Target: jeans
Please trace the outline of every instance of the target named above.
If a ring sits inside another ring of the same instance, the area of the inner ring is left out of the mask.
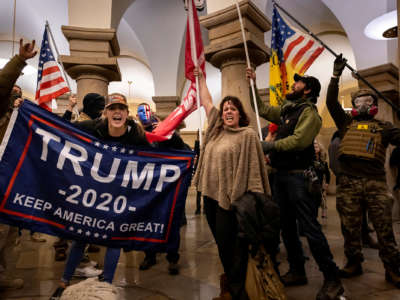
[[[317,215],[319,202],[308,190],[308,181],[303,172],[294,173],[285,171],[279,171],[275,174],[274,187],[274,197],[280,207],[282,236],[287,252],[290,269],[296,271],[303,271],[305,262],[301,241],[300,242],[298,231],[302,231],[307,239],[312,254],[319,267],[320,271],[327,277],[337,276],[338,269],[335,263],[325,236],[317,219]]]
[[[62,281],[68,284],[72,277],[83,256],[86,245],[86,243],[79,241],[73,241],[62,279]],[[118,262],[120,255],[121,248],[112,248],[108,247],[105,254],[104,263],[104,281],[111,284],[113,279]]]

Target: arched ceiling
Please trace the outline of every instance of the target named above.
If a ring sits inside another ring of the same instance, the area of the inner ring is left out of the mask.
[[[118,24],[117,33],[121,51],[121,57],[119,61],[123,82],[110,84],[110,90],[117,90],[129,94],[128,81],[132,81],[131,96],[150,100],[152,96],[170,96],[179,94],[183,86],[183,46],[186,18],[182,0],[101,0],[112,2],[111,24]],[[363,32],[365,25],[374,18],[394,8],[396,0],[357,0],[345,1],[317,0],[279,0],[280,5],[286,9],[313,31],[318,34],[322,33],[341,32],[347,36],[354,52],[356,68],[362,69],[390,62],[397,64],[397,41],[377,41],[368,39]],[[37,40],[40,47],[45,21],[49,20],[60,54],[69,55],[69,45],[61,31],[61,25],[69,25],[68,9],[70,0],[17,0],[16,37],[33,38]],[[0,57],[8,59],[11,55],[12,13],[14,0],[1,0],[0,5]],[[24,76],[19,81],[28,92],[33,94],[36,87],[36,75]],[[272,9],[271,0],[252,0],[270,19]],[[261,69],[258,80],[267,82],[268,68],[265,64]],[[209,67],[211,76],[215,76],[215,89],[219,86],[218,70]],[[37,58],[28,63],[37,68]],[[266,45],[270,44],[269,32],[265,36]],[[217,96],[219,91],[211,91]],[[232,0],[220,0],[228,2]]]

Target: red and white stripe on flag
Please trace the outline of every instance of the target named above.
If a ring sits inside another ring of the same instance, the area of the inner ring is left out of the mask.
[[[292,28],[295,32],[295,34],[286,40],[283,48],[284,60],[286,64],[290,64],[291,68],[300,74],[304,74],[311,65],[319,55],[323,52],[324,48],[312,38],[312,37]]]
[[[38,68],[37,87],[35,100],[38,102],[38,105],[50,111],[51,111],[51,101],[65,93],[69,92],[69,89],[64,79],[50,47],[50,44],[48,39],[47,28],[45,28],[40,52]]]

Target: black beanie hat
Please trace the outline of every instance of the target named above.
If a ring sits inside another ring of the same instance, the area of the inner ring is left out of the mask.
[[[93,119],[100,117],[101,113],[104,109],[105,105],[105,98],[99,94],[95,93],[89,93],[84,97],[83,102],[83,112],[90,116]]]

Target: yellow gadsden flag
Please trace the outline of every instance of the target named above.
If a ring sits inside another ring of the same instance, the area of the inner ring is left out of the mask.
[[[315,60],[322,52],[325,49],[321,46],[310,36],[293,27],[289,26],[274,7],[273,11],[272,26],[271,56],[270,59],[270,101],[271,105],[280,105],[294,82],[293,76],[296,73],[302,76]]]

